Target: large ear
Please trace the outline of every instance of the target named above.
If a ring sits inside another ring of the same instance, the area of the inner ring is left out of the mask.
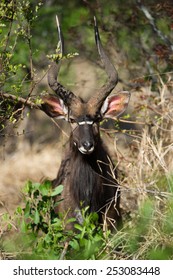
[[[113,95],[107,98],[104,102],[101,109],[101,113],[104,118],[114,118],[118,116],[123,113],[126,109],[128,105],[130,97],[130,93],[127,91],[122,91],[114,95]]]
[[[41,105],[44,112],[49,116],[53,118],[66,118],[68,114],[68,108],[65,106],[63,101],[59,98],[54,95],[48,95],[50,96],[46,96],[42,97],[43,103]]]

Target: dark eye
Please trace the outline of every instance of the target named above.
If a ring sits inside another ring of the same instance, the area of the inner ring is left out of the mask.
[[[73,124],[74,123],[76,123],[76,120],[73,118],[69,118],[69,122]]]
[[[98,123],[101,122],[102,118],[101,115],[97,115],[94,120],[94,123]]]

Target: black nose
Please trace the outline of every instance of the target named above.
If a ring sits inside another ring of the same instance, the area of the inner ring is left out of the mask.
[[[93,143],[89,141],[85,141],[84,143],[83,141],[83,148],[87,150],[88,151],[92,149],[93,147]]]

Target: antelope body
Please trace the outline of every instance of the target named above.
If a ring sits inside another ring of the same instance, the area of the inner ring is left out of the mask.
[[[48,73],[48,81],[49,85],[56,94],[43,97],[43,101],[42,108],[50,117],[63,118],[71,124],[72,130],[69,142],[69,147],[61,164],[57,177],[53,182],[54,187],[63,184],[64,188],[62,195],[63,201],[56,207],[56,212],[68,213],[68,217],[74,216],[82,224],[82,218],[80,210],[83,207],[88,206],[90,212],[98,212],[100,222],[104,223],[111,227],[115,227],[121,222],[120,203],[120,191],[116,180],[117,176],[115,168],[109,156],[106,148],[100,136],[99,127],[99,123],[105,118],[113,118],[124,111],[129,101],[130,95],[126,90],[108,98],[108,96],[118,82],[118,76],[117,72],[107,56],[102,46],[97,25],[96,18],[94,18],[95,38],[97,47],[99,54],[108,76],[108,82],[86,102],[70,91],[66,90],[57,80],[60,64],[53,62]],[[59,33],[61,52],[63,55],[63,38],[60,26],[57,18],[58,33]]]

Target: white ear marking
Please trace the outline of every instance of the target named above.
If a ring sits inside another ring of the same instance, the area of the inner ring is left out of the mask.
[[[68,114],[68,107],[64,105],[64,101],[55,95],[49,95],[47,96],[43,96],[42,98],[43,104],[42,102],[43,111],[49,116],[53,118],[62,118],[66,119],[66,118]]]
[[[106,111],[107,111],[108,107],[108,99],[107,97],[103,104],[100,111],[101,115],[103,116]]]
[[[117,93],[117,94],[109,96],[105,101],[102,106],[101,111],[102,116],[105,118],[112,118],[117,117],[123,113],[126,109],[129,102],[130,97],[130,93],[127,91],[121,91]]]
[[[63,114],[56,117],[56,119],[66,119],[64,120],[68,121],[68,108],[69,107],[65,106],[64,101],[60,98],[59,97],[59,102],[63,112]]]

